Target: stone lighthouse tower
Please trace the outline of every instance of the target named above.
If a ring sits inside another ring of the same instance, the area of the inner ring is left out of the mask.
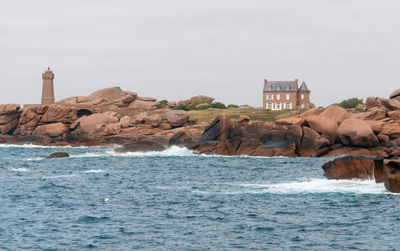
[[[50,66],[48,69],[48,70],[43,73],[42,74],[43,82],[42,95],[41,104],[44,105],[53,104],[55,103],[54,92],[54,86],[53,82],[54,78],[54,73],[50,70]]]

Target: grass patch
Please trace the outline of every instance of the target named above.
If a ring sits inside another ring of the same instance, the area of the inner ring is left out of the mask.
[[[304,112],[306,110],[284,110],[280,111],[262,110],[251,110],[229,109],[209,109],[205,110],[196,110],[188,111],[190,118],[191,123],[196,124],[201,122],[205,122],[209,123],[213,121],[218,115],[223,114],[227,114],[231,117],[233,121],[237,121],[238,117],[242,114],[249,116],[252,121],[264,121],[273,122],[281,118],[293,117],[298,115]]]

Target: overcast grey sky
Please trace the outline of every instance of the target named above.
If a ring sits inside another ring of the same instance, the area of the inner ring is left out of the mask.
[[[151,96],[159,99],[180,100],[199,94],[209,95],[224,103],[247,104],[261,107],[263,79],[280,80],[291,80],[297,78],[306,82],[311,91],[311,99],[318,106],[325,106],[350,97],[387,96],[395,89],[400,88],[399,68],[400,64],[400,1],[396,0],[223,0],[141,0],[64,0],[0,1],[0,103],[39,103],[41,98],[42,72],[49,66],[55,71],[55,100],[71,96],[87,95],[98,89],[114,86],[137,92],[141,96]]]

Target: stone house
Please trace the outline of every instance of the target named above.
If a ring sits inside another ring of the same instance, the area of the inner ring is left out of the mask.
[[[307,109],[311,108],[310,97],[310,91],[307,86],[305,82],[303,81],[299,89],[298,84],[298,78],[293,81],[270,81],[266,79],[264,80],[263,99],[263,109],[277,110],[290,109]]]

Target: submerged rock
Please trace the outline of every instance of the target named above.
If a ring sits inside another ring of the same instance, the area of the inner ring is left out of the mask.
[[[47,157],[46,158],[46,159],[61,158],[70,157],[70,155],[68,153],[64,152],[57,152],[53,153]]]

